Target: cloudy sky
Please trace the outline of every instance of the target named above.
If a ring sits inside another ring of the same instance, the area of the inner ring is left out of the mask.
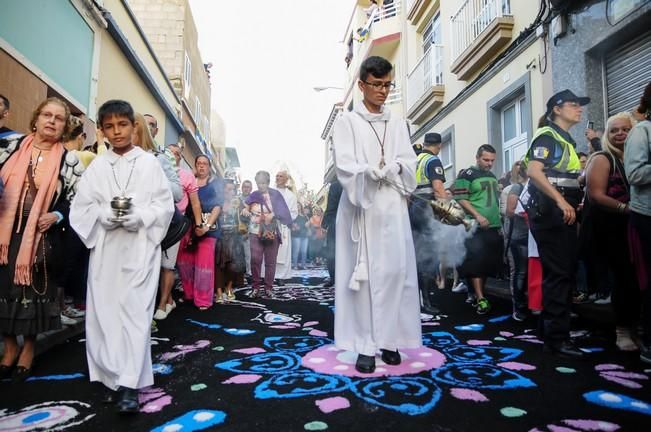
[[[343,35],[354,6],[354,0],[284,0],[278,1],[256,0],[243,1],[221,0],[189,0],[198,30],[200,50],[205,63],[211,62],[212,106],[224,119],[226,130],[226,146],[237,148],[242,168],[242,177],[252,179],[255,172],[261,169],[269,170],[272,174],[285,164],[294,178],[304,180],[312,190],[318,190],[323,183],[324,163],[324,145],[320,136],[333,104],[342,100],[342,90],[313,91],[314,86],[329,86],[342,87],[345,72]]]

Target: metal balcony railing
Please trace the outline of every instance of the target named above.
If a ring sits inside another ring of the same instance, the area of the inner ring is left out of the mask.
[[[511,15],[510,6],[510,0],[466,0],[456,13],[452,16],[451,21],[452,36],[451,43],[452,57],[451,61],[453,62],[460,56],[462,52],[472,44],[482,32],[496,19],[502,17]]]
[[[407,78],[407,110],[411,109],[418,100],[434,86],[443,85],[443,45],[431,45],[409,74]]]
[[[389,94],[385,102],[385,104],[389,105],[399,103],[402,101],[402,91],[401,87],[395,87]]]
[[[414,4],[418,0],[406,0],[406,5],[405,3],[406,8],[407,9],[405,9],[407,13],[411,10]]]
[[[397,16],[401,10],[401,0],[394,0],[394,2],[386,7],[384,6],[379,7],[373,17],[373,22],[378,22],[382,20]]]

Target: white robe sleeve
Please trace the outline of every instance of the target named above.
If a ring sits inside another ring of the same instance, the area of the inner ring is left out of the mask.
[[[91,163],[82,176],[78,184],[76,194],[70,206],[69,220],[70,224],[87,248],[91,249],[95,247],[97,241],[98,233],[104,230],[99,222],[99,217],[102,210],[95,194],[95,189],[94,185],[98,185],[98,169],[101,165],[101,161],[96,161],[100,163]]]
[[[352,205],[366,209],[372,205],[374,196],[378,188],[377,182],[374,182],[366,177],[365,173],[368,167],[367,159],[360,157],[363,153],[359,147],[364,145],[364,143],[356,142],[352,127],[351,120],[345,115],[339,118],[334,125],[333,134],[333,153],[335,166],[337,177],[345,193]]]
[[[400,178],[404,190],[400,191],[406,196],[414,192],[417,186],[415,173],[417,166],[417,157],[412,147],[406,123],[402,122],[403,123],[398,132],[396,152],[396,159],[402,167]]]
[[[296,196],[293,192],[289,191],[287,203],[290,213],[293,222],[293,220],[295,220],[298,215],[297,197]]]
[[[133,210],[142,218],[144,229],[146,229],[148,238],[155,244],[160,244],[164,238],[168,230],[171,219],[174,212],[174,202],[167,177],[158,163],[150,165],[150,172],[147,178],[147,187],[151,194],[151,201],[145,206],[136,206]]]

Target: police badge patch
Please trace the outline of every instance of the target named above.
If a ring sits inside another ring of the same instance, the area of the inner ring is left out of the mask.
[[[545,159],[548,157],[549,153],[549,149],[545,147],[541,146],[533,148],[533,156],[538,159]]]
[[[443,175],[443,168],[441,167],[435,167],[435,170],[436,174],[441,175]]]

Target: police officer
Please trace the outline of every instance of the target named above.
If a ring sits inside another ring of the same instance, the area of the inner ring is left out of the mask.
[[[424,143],[417,156],[418,162],[416,173],[417,188],[414,194],[427,201],[417,198],[412,200],[410,207],[410,215],[416,253],[419,287],[422,295],[423,309],[426,313],[437,314],[441,312],[430,301],[430,290],[433,286],[438,268],[438,261],[434,255],[433,234],[430,225],[434,216],[431,206],[426,202],[433,199],[445,199],[446,195],[444,186],[445,178],[443,166],[438,156],[440,152],[442,143],[440,133],[427,133],[424,139]]]
[[[531,230],[538,246],[543,272],[543,310],[540,316],[540,326],[547,351],[577,358],[583,357],[583,352],[577,348],[570,339],[570,319],[571,295],[576,284],[575,275],[577,260],[577,237],[576,210],[582,198],[578,179],[581,169],[579,158],[575,150],[576,144],[568,131],[570,127],[580,122],[584,105],[590,102],[590,98],[577,96],[567,88],[548,99],[546,112],[540,121],[525,159],[530,185],[531,199],[527,205]]]

